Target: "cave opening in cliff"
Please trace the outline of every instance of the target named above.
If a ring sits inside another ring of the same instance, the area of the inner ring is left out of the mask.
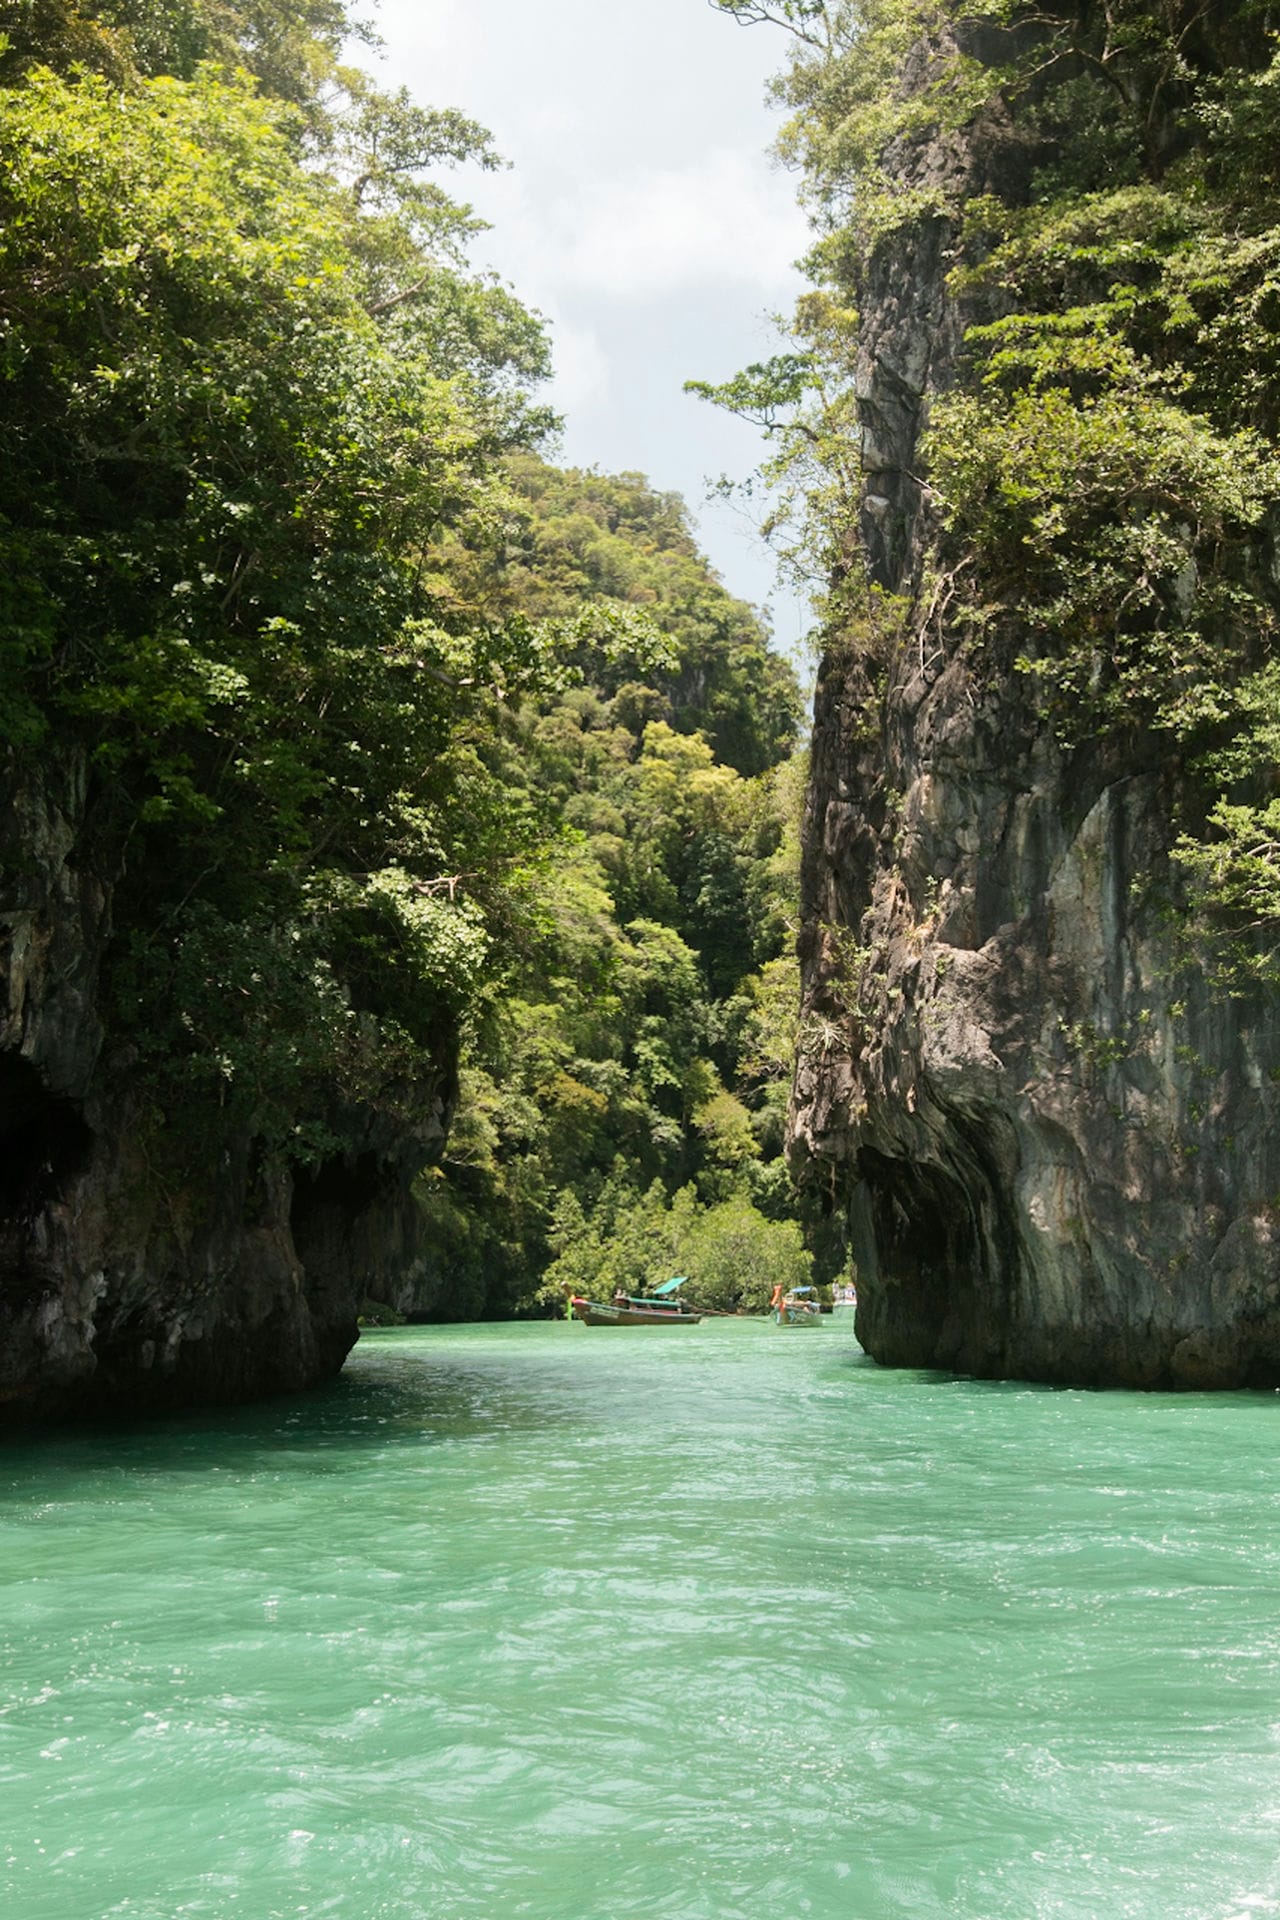
[[[918,1328],[935,1325],[945,1315],[955,1278],[969,1266],[975,1250],[962,1188],[938,1167],[887,1155],[865,1146],[859,1156],[878,1273]]]
[[[866,1293],[866,1342],[876,1357],[895,1363],[985,1371],[1001,1342],[1020,1269],[1018,1243],[1007,1200],[1008,1173],[1017,1160],[1017,1142],[999,1114],[950,1112],[946,1134],[948,1160],[925,1161],[887,1155],[867,1146],[860,1153],[863,1256],[878,1280]]]
[[[372,1204],[383,1184],[382,1168],[375,1154],[367,1152],[351,1158],[332,1158],[310,1169],[300,1168],[294,1170],[291,1221],[295,1239],[324,1211],[331,1210],[345,1219],[360,1214]]]
[[[32,1063],[13,1053],[0,1054],[0,1214],[6,1222],[30,1220],[65,1191],[67,1185],[87,1164],[93,1137],[78,1102],[50,1090]]]

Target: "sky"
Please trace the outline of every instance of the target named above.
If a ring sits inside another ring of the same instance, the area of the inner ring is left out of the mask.
[[[720,380],[779,348],[769,315],[788,309],[803,284],[793,264],[808,240],[793,181],[768,155],[779,115],[765,100],[768,79],[785,58],[785,38],[768,26],[744,27],[713,11],[707,0],[380,0],[373,19],[384,44],[380,60],[361,55],[386,86],[405,86],[423,106],[457,107],[489,128],[511,169],[495,175],[464,168],[447,184],[492,224],[474,245],[474,262],[494,269],[550,321],[557,376],[549,397],[567,421],[558,458],[566,465],[642,471],[656,488],[681,492],[695,518],[700,541],[729,590],[757,605],[769,604],[778,645],[796,652],[807,623],[802,602],[776,585],[772,558],[742,509],[705,503],[708,480],[747,477],[765,452],[757,431],[682,391],[687,378]]]

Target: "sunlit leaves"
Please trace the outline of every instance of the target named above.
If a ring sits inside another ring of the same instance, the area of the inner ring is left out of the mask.
[[[640,475],[562,472],[524,456],[510,465],[519,500],[504,529],[502,544],[476,585],[502,607],[514,605],[550,624],[563,662],[608,697],[619,701],[626,686],[636,690],[625,723],[664,718],[682,732],[704,730],[718,757],[742,772],[757,773],[786,753],[796,731],[799,691],[789,664],[769,648],[759,616],[725,590],[695,547],[682,500],[649,488]]]
[[[1272,10],[1255,0],[1225,8],[1178,0],[1024,6],[1016,0],[865,0],[800,18],[793,8],[726,3],[722,11],[792,29],[778,91],[793,111],[781,148],[800,169],[818,236],[807,263],[816,284],[797,317],[791,355],[722,383],[712,396],[764,427],[785,455],[771,470],[833,575],[858,585],[857,540],[869,466],[883,456],[862,434],[867,385],[885,376],[881,339],[859,341],[857,310],[870,286],[888,311],[896,290],[877,281],[894,257],[884,243],[947,248],[953,308],[970,327],[943,393],[926,390],[911,485],[921,503],[906,579],[884,583],[919,596],[908,630],[937,637],[938,655],[963,646],[974,679],[1022,668],[1042,720],[1068,742],[1134,733],[1187,767],[1179,850],[1204,925],[1268,968],[1277,861],[1271,793],[1276,759],[1274,504],[1280,492],[1280,183],[1276,162],[1277,61]],[[885,652],[849,593],[832,601],[831,635],[882,672]]]
[[[419,1066],[438,1072],[484,984],[489,935],[515,867],[541,831],[466,733],[502,697],[546,677],[555,637],[492,619],[458,592],[444,549],[486,543],[509,509],[496,456],[537,426],[507,374],[535,378],[541,365],[537,325],[504,292],[490,317],[484,283],[468,288],[455,260],[435,328],[430,293],[414,303],[414,321],[371,311],[371,258],[355,196],[299,162],[296,112],[205,66],[188,81],[164,75],[121,89],[90,73],[66,81],[47,71],[0,95],[0,296],[10,436],[0,502],[11,588],[0,605],[15,666],[5,718],[16,745],[44,731],[89,753],[131,847],[116,912],[129,931],[114,1007],[131,1032],[140,1022],[193,1067],[219,1060],[218,1085],[258,1086],[255,1031],[232,990],[211,994],[202,1019],[180,1017],[204,925],[223,927],[229,952],[260,953],[258,1017],[312,1005],[307,1075],[233,1106],[237,1125],[269,1107],[271,1140],[288,1149],[290,1094],[325,1107],[374,1096],[380,1059],[388,1087]],[[417,147],[391,149],[397,168],[475,147],[479,130],[450,115],[413,122]],[[359,1048],[325,1009],[343,998],[362,1013]],[[140,1057],[166,1080],[163,1051],[137,1032]],[[146,969],[156,991],[135,996],[126,983],[130,968]]]

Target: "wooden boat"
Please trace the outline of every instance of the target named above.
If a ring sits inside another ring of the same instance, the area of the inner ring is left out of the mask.
[[[700,1323],[701,1315],[679,1296],[678,1290],[684,1283],[684,1276],[663,1283],[647,1295],[630,1295],[619,1290],[610,1302],[602,1302],[575,1295],[571,1299],[572,1315],[588,1326],[687,1325]]]
[[[811,1287],[797,1287],[784,1294],[780,1288],[776,1289],[772,1304],[775,1323],[780,1326],[798,1326],[821,1327],[821,1309],[819,1299],[815,1289]]]
[[[856,1287],[851,1283],[842,1283],[835,1286],[833,1290],[833,1309],[856,1309],[857,1303]]]

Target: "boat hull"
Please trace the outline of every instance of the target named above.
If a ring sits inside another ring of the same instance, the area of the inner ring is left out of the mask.
[[[572,1301],[573,1316],[588,1326],[690,1325],[699,1323],[701,1316],[696,1313],[661,1307],[643,1308],[598,1302],[575,1296]]]

